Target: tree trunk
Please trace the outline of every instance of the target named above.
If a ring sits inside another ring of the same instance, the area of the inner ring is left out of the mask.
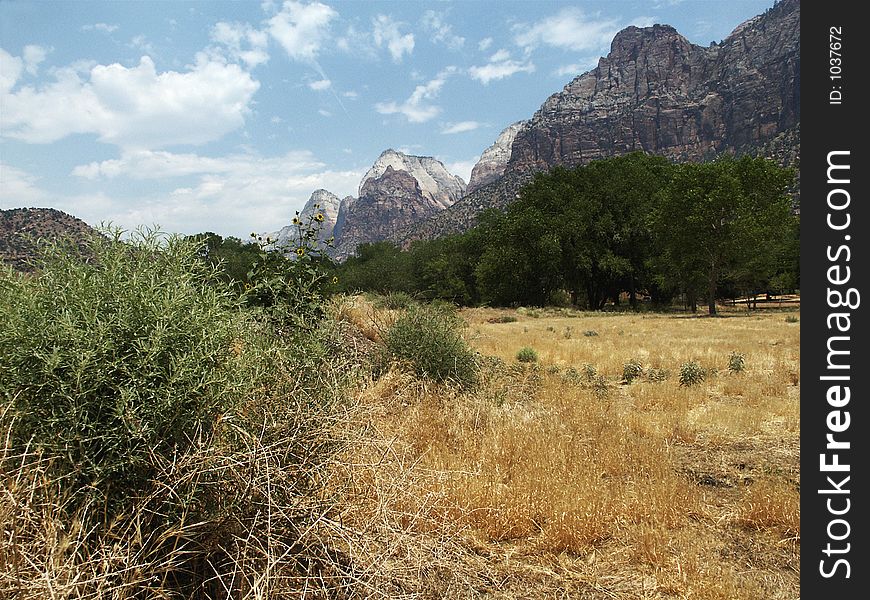
[[[718,273],[717,265],[714,261],[710,269],[708,285],[708,311],[711,316],[717,314],[716,303],[716,296]]]

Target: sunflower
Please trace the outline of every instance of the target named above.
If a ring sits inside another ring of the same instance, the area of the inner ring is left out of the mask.
[[[303,247],[298,247],[295,252],[300,257],[304,256],[305,252],[305,248]]]
[[[324,215],[321,213],[317,213],[314,218],[315,218],[316,221],[321,222],[324,220]]]
[[[339,282],[339,278],[337,276],[333,276],[332,281],[333,284],[337,284]]]

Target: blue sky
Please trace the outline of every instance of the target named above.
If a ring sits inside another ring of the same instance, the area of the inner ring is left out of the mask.
[[[545,100],[608,53],[613,34],[629,25],[669,24],[697,45],[723,40],[738,24],[772,7],[774,0],[474,1],[175,2],[163,1],[65,2],[2,0],[0,4],[0,208],[30,206],[55,207],[96,226],[106,221],[129,230],[143,224],[185,234],[208,231],[247,239],[248,233],[274,231],[287,224],[316,188],[325,188],[340,196],[356,195],[360,178],[386,148],[437,158],[467,182],[472,166],[505,126],[531,116]]]

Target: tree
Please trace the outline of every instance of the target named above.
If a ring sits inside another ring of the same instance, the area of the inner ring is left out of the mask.
[[[688,163],[677,166],[670,182],[659,194],[659,202],[652,216],[652,220],[658,254],[656,261],[662,279],[682,288],[693,306],[698,295],[705,294],[710,315],[716,314],[717,289],[724,278],[737,275],[745,282],[763,280],[773,272],[773,248],[785,240],[791,223],[790,204],[786,191],[794,174],[766,159],[745,157],[738,159],[727,157],[708,163]]]

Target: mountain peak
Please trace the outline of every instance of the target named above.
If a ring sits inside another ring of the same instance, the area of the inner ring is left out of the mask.
[[[450,173],[442,163],[433,157],[424,157],[404,154],[391,148],[382,152],[373,165],[361,180],[359,187],[359,195],[363,195],[363,189],[367,181],[381,177],[389,167],[396,171],[403,171],[409,174],[417,181],[423,196],[435,202],[442,208],[450,206],[464,195],[466,187],[465,183],[461,178]]]

